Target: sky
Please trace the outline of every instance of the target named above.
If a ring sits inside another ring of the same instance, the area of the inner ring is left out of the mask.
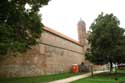
[[[42,14],[42,23],[46,26],[64,34],[76,40],[78,40],[77,25],[80,20],[80,18],[86,23],[86,27],[87,31],[88,31],[91,24],[97,17],[101,12],[104,12],[104,14],[109,13],[107,14],[113,13],[120,21],[120,26],[124,28],[125,28],[125,0],[51,0],[48,4],[40,9],[40,13]]]

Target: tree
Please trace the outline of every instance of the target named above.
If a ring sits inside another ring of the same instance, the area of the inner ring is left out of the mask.
[[[122,38],[121,36],[121,40],[119,42],[119,47],[118,45],[116,50],[117,52],[115,55],[115,61],[118,61],[114,63],[120,63],[118,64],[123,63],[125,63],[125,36],[124,34]]]
[[[94,63],[95,64],[101,64],[101,65],[105,64],[110,63],[110,70],[111,72],[113,67],[112,64],[115,63],[120,63],[122,57],[123,58],[125,55],[123,49],[124,51],[123,47],[124,49],[125,44],[123,43],[124,41],[124,29],[119,27],[120,22],[119,21],[116,16],[115,16],[112,14],[105,14],[101,13],[92,24],[90,28],[92,31],[89,37],[89,41],[91,45],[91,49],[86,53],[86,59],[87,59]],[[121,61],[124,62],[124,60]],[[124,46],[122,45],[124,44]]]
[[[24,52],[33,45],[37,44],[37,38],[39,38],[42,31],[43,24],[41,22],[40,15],[38,14],[39,12],[39,8],[43,6],[43,5],[47,5],[49,0],[0,0],[0,55],[5,55],[9,53],[17,53]],[[28,5],[29,7],[29,8],[25,6]]]

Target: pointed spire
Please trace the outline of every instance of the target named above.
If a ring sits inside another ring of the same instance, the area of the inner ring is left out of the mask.
[[[80,44],[84,46],[85,44],[86,32],[86,24],[85,23],[82,19],[81,17],[78,23],[78,37]]]
[[[84,24],[86,23],[82,20],[81,16],[80,19],[78,23],[79,24]]]

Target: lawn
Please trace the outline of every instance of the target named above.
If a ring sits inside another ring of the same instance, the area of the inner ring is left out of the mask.
[[[125,83],[125,72],[120,73],[122,72],[121,71],[119,72],[118,70],[118,73],[108,73],[110,72],[104,73],[103,73],[96,75],[92,76],[94,77],[90,77],[84,78],[70,83]]]
[[[32,77],[28,77],[14,78],[0,78],[0,83],[43,83],[51,81],[65,78],[76,75],[79,75],[81,73],[76,74],[69,72],[68,73],[64,73],[51,75],[40,76]]]

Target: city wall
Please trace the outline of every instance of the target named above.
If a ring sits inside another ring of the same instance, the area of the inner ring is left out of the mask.
[[[42,34],[41,33],[41,37],[39,40],[40,42],[41,43],[35,46],[34,46],[25,53],[20,54],[11,56],[6,56],[0,57],[0,77],[18,77],[33,76],[37,76],[41,75],[50,74],[66,72],[70,71],[71,69],[72,64],[80,64],[83,60],[84,62],[84,54],[83,47],[76,41],[56,31],[49,28],[45,27]]]

